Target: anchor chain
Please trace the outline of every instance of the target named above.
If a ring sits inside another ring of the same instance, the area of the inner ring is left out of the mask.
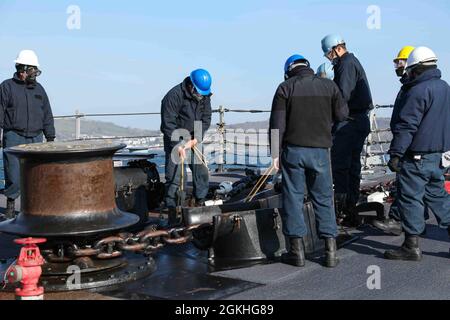
[[[180,245],[192,241],[193,237],[193,231],[209,226],[211,224],[198,224],[185,227],[181,227],[164,230],[158,230],[153,226],[135,234],[131,233],[120,233],[116,235],[106,237],[97,241],[92,246],[85,246],[81,248],[74,244],[70,247],[68,252],[71,257],[94,257],[98,259],[112,259],[120,256],[125,252],[130,252],[148,255],[153,253],[167,245]]]

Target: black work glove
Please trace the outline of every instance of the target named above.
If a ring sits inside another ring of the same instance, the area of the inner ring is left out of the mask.
[[[392,156],[389,161],[388,164],[389,169],[394,172],[399,173],[401,171],[400,162],[400,157],[396,156]]]

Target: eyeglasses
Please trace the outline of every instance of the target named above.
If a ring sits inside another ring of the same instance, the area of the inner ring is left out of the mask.
[[[326,57],[330,60],[334,59],[333,58],[334,49],[336,48],[331,48],[333,49],[329,51],[326,55]]]
[[[406,60],[398,59],[400,60],[395,60],[394,63],[394,65],[396,69],[401,68],[407,67],[406,66]]]
[[[36,67],[37,66],[21,65],[17,65],[17,70],[19,73],[23,73],[23,72],[27,73],[28,77],[32,75],[36,77],[40,76],[42,73],[43,72]]]
[[[28,67],[26,70],[27,75],[31,76],[32,75],[36,77],[40,76],[42,72],[42,71],[37,68],[38,67],[30,66],[32,67]]]

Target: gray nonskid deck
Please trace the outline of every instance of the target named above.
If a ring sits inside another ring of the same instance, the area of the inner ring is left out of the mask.
[[[383,258],[383,251],[399,247],[403,240],[403,236],[398,237],[386,235],[368,226],[351,232],[359,236],[359,240],[339,250],[340,264],[336,269],[328,269],[322,266],[317,259],[309,260],[304,268],[297,268],[279,263],[263,264],[245,268],[225,271],[211,272],[207,266],[206,252],[200,252],[192,247],[172,247],[161,250],[155,257],[159,270],[143,282],[130,285],[126,290],[96,294],[96,299],[175,299],[179,298],[188,299],[280,300],[323,299],[356,299],[361,300],[370,299],[450,299],[450,257],[449,252],[450,242],[446,231],[438,228],[435,221],[430,221],[427,226],[427,235],[420,239],[424,257],[421,262],[388,261]],[[1,234],[0,258],[7,258],[17,255],[20,248],[12,243],[13,237]],[[370,275],[366,270],[371,266],[379,266],[381,273],[381,290],[369,290],[366,284]],[[217,183],[226,179],[234,182],[244,175],[238,173],[234,176],[212,175],[211,183]],[[63,295],[63,299],[90,299],[91,293],[74,292]],[[190,277],[193,281],[171,287],[173,283]],[[0,211],[5,207],[5,197],[0,197]],[[203,284],[212,290],[196,291]],[[47,294],[47,298],[61,299],[56,295]],[[166,285],[153,285],[155,280]],[[176,293],[175,287],[181,289]],[[19,211],[19,200],[16,207]]]
[[[404,237],[387,236],[369,227],[357,232],[361,239],[340,250],[339,255],[341,259],[340,265],[334,269],[328,269],[322,266],[316,261],[307,261],[306,268],[297,268],[278,263],[216,273],[217,275],[265,284],[265,286],[243,292],[229,297],[229,299],[250,300],[260,299],[265,300],[280,299],[284,300],[301,299],[403,299],[450,299],[450,267],[449,242],[446,230],[439,229],[435,224],[429,224],[427,228],[427,235],[420,241],[424,256],[421,262],[390,261],[383,258],[383,252],[387,249],[393,249],[401,245]],[[367,273],[369,266],[379,266],[381,273],[381,290],[368,290],[367,281],[371,274]]]
[[[387,236],[369,227],[351,232],[359,235],[359,240],[338,251],[341,262],[336,269],[328,269],[320,265],[319,259],[308,260],[305,268],[297,268],[279,263],[264,264],[246,268],[214,272],[207,265],[206,252],[197,250],[192,246],[172,246],[159,251],[155,258],[159,270],[147,279],[128,285],[122,290],[95,294],[97,299],[216,299],[251,300],[355,299],[359,300],[372,299],[450,299],[450,271],[449,242],[446,230],[440,229],[433,222],[427,226],[428,232],[421,242],[424,255],[422,262],[387,261],[383,257],[384,250],[394,248],[402,244],[403,237]],[[0,258],[7,258],[17,255],[19,247],[11,242],[14,237],[0,234],[1,242]],[[366,273],[369,266],[378,266],[381,271],[381,290],[369,290],[365,284],[370,275]],[[48,293],[45,299],[90,299],[91,293],[73,292],[61,295]],[[10,296],[0,296],[0,300]]]

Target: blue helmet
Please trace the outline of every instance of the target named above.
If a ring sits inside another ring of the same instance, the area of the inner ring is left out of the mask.
[[[288,73],[289,69],[296,61],[303,60],[306,62],[306,66],[309,66],[309,63],[307,59],[303,56],[298,54],[293,54],[295,55],[290,56],[287,60],[285,64],[284,69],[285,74]]]
[[[317,70],[317,76],[323,77],[332,80],[334,79],[334,72],[333,65],[330,63],[323,63],[322,66],[321,64]]]
[[[211,92],[211,88],[212,80],[211,76],[208,71],[207,71],[203,69],[196,69],[198,70],[194,70],[190,75],[190,78],[197,92],[202,95],[205,96],[209,95]]]
[[[345,42],[343,38],[339,35],[335,34],[330,34],[323,38],[321,42],[322,48],[323,51],[325,56],[335,47],[341,44],[345,44]]]

